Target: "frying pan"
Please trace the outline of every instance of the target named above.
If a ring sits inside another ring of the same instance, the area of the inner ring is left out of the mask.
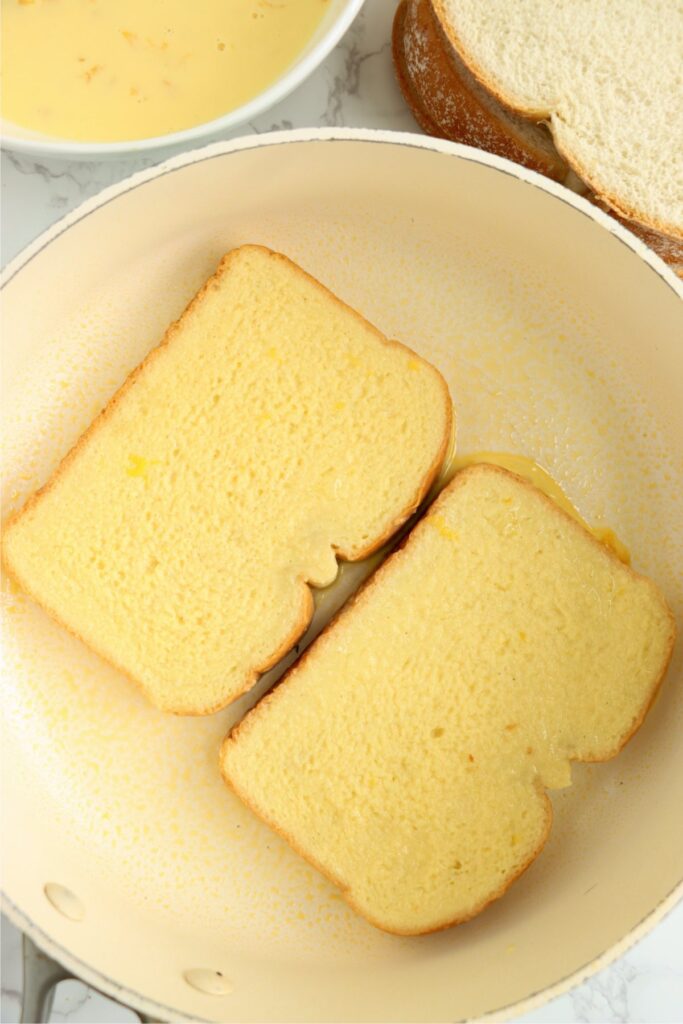
[[[252,240],[286,252],[391,336],[401,338],[437,364],[449,382],[459,418],[459,450],[513,450],[531,456],[550,470],[588,520],[612,526],[630,549],[635,566],[656,579],[683,621],[683,311],[680,282],[640,242],[586,201],[520,167],[465,147],[406,134],[333,129],[287,132],[224,143],[173,159],[107,190],[41,236],[5,272],[3,311],[4,515],[41,483],[130,370],[159,338],[228,248]],[[219,780],[216,761],[220,739],[275,676],[221,714],[195,720],[162,714],[147,705],[135,688],[3,582],[3,881],[6,912],[43,948],[89,983],[161,1020],[252,1021],[450,1021],[520,1014],[602,967],[657,922],[682,892],[683,696],[679,648],[660,697],[639,733],[617,759],[604,765],[574,765],[572,787],[552,794],[556,823],[541,857],[503,899],[470,923],[433,936],[405,939],[380,933],[354,914],[331,886],[244,808]]]

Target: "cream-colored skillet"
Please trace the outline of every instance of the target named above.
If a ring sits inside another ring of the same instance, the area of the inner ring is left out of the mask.
[[[644,246],[597,209],[544,178],[484,153],[413,135],[336,129],[289,132],[224,143],[174,159],[103,192],[38,239],[6,270],[3,295],[4,514],[41,483],[130,369],[148,351],[228,248],[250,240],[288,253],[383,330],[416,348],[444,372],[458,410],[460,451],[516,451],[537,459],[560,482],[586,519],[616,528],[638,568],[658,581],[678,618],[683,619],[683,312],[681,284]],[[646,723],[621,755],[608,765],[574,766],[572,787],[554,794],[553,836],[539,860],[502,900],[471,923],[433,936],[407,940],[383,934],[353,914],[330,885],[246,810],[220,782],[216,760],[220,739],[275,677],[272,673],[228,711],[201,720],[157,713],[129,684],[5,583],[3,595],[3,886],[7,913],[48,953],[92,985],[160,1020],[267,1021],[448,1021],[519,1015],[610,961],[659,920],[680,896],[683,873],[683,694],[680,650]],[[343,597],[326,594],[321,617]]]

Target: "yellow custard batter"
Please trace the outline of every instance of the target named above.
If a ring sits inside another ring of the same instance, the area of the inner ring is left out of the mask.
[[[630,564],[630,553],[611,528],[590,526],[583,518],[559,485],[544,469],[528,457],[517,454],[493,452],[479,452],[468,455],[455,455],[448,460],[441,472],[438,484],[440,490],[460,470],[468,466],[483,463],[488,463],[502,467],[528,480],[552,499],[561,508],[579,522],[599,540],[613,551],[620,560],[626,564]]]
[[[274,81],[298,58],[328,9],[329,0],[135,0],[2,0],[2,117],[10,122],[47,135],[78,141],[115,141],[144,138],[175,132],[216,118],[250,100]]]

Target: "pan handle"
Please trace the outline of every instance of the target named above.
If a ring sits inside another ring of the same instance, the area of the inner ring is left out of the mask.
[[[56,985],[70,976],[64,968],[38,948],[28,936],[23,935],[23,988],[20,1024],[45,1024],[49,1019]]]
[[[23,939],[23,988],[20,1024],[46,1024],[49,1020],[55,989],[59,982],[74,977],[65,968],[42,951],[25,933]],[[153,1019],[133,1009],[142,1024],[154,1024]]]

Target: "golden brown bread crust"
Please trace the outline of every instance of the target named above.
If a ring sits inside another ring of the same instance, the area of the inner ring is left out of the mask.
[[[400,86],[416,120],[428,133],[478,147],[512,160],[559,181],[564,180],[568,169],[551,143],[545,127],[518,116],[489,99],[447,40],[428,0],[402,0],[395,16],[392,35],[393,58]],[[538,146],[533,146],[530,131],[538,133]]]
[[[428,934],[464,923],[477,915],[502,896],[510,887],[531,865],[541,852],[549,836],[553,817],[552,804],[545,788],[539,779],[535,782],[539,797],[544,800],[546,812],[546,827],[535,849],[524,864],[502,883],[497,890],[465,916],[441,922],[429,929],[422,931],[403,931],[392,929],[368,916],[354,901],[348,887],[301,846],[256,806],[228,775],[224,767],[224,752],[229,744],[238,741],[240,733],[249,729],[272,701],[277,700],[281,690],[295,682],[296,674],[321,643],[326,643],[336,623],[362,605],[378,582],[391,572],[394,559],[409,548],[422,524],[422,519],[375,572],[337,613],[307,650],[284,674],[272,690],[262,698],[228,734],[220,745],[219,764],[223,780],[251,810],[291,845],[293,849],[342,890],[342,897],[359,913],[379,929],[399,935],[415,935]],[[609,760],[616,756],[641,726],[663,683],[673,652],[676,635],[675,620],[656,584],[620,561],[616,554],[555,503],[552,499],[525,479],[500,467],[486,464],[487,470],[513,477],[524,486],[537,492],[550,507],[567,522],[572,524],[571,528],[585,537],[607,558],[621,567],[636,579],[645,581],[655,592],[667,611],[670,622],[669,644],[660,675],[655,679],[643,703],[640,714],[612,751],[572,760],[595,763]],[[429,508],[429,514],[433,513],[451,490],[461,486],[470,474],[480,472],[482,463],[462,469],[444,489]]]
[[[449,17],[444,0],[428,0],[445,38],[472,75],[506,109],[534,121],[543,120],[549,123],[555,146],[559,154],[572,169],[610,209],[615,211],[621,217],[646,229],[655,231],[673,238],[683,239],[683,232],[681,228],[625,204],[619,197],[612,194],[600,184],[594,172],[587,169],[574,154],[569,152],[558,143],[552,132],[552,111],[539,108],[523,107],[511,97],[505,94],[491,79],[468,50]]]
[[[404,35],[406,16],[409,0],[401,0],[396,11],[392,27],[392,53],[394,68],[400,88],[414,118],[418,124],[426,133],[435,137],[450,137],[428,114],[422,103],[406,67]]]
[[[161,341],[129,375],[107,404],[61,461],[48,481],[30,497],[22,508],[11,515],[3,526],[1,559],[4,567],[19,586],[61,626],[137,685],[156,706],[160,706],[147,691],[144,685],[123,667],[94,647],[67,625],[55,610],[47,607],[36,597],[8,558],[6,539],[14,524],[54,486],[63,472],[78,455],[89,438],[108,417],[124,397],[128,390],[151,363],[159,357],[185,319],[202,300],[207,291],[218,287],[218,281],[227,271],[232,260],[242,249],[259,249],[274,259],[293,264],[287,257],[261,246],[246,245],[229,251],[221,260],[216,270],[190,302],[178,319],[170,325]],[[430,367],[440,382],[446,413],[446,425],[441,446],[409,506],[394,519],[386,532],[357,552],[346,552],[333,545],[337,557],[351,561],[362,560],[383,546],[405,520],[418,508],[434,481],[448,450],[453,426],[453,409],[447,383],[438,370],[400,342],[388,339],[376,328],[314,278],[294,264],[297,270],[328,297],[368,327],[383,344],[403,349]],[[292,629],[279,646],[263,663],[255,666],[245,678],[243,686],[228,698],[202,708],[177,706],[160,708],[175,714],[189,716],[212,714],[227,706],[252,687],[261,674],[273,667],[296,643],[306,631],[313,615],[314,603],[311,587],[302,577],[299,581],[301,593],[301,609]]]

